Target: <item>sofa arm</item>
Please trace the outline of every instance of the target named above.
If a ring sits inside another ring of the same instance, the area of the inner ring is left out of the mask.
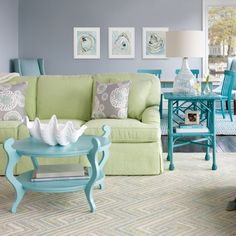
[[[142,114],[142,122],[145,123],[149,124],[156,123],[160,123],[160,117],[159,110],[159,106],[152,106],[147,108],[146,108]]]

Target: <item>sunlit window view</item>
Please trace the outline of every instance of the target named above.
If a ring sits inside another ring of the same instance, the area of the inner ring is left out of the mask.
[[[224,71],[227,67],[227,63],[228,57],[236,56],[236,6],[230,6],[222,7],[216,6],[218,7],[208,7],[208,34],[209,56],[208,60],[209,70],[209,74],[217,78],[223,79],[223,75]]]

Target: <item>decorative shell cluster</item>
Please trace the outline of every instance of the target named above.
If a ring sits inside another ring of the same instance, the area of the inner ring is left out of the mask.
[[[82,134],[83,134],[87,127],[88,126],[84,125],[78,129],[75,129],[73,124],[70,120],[64,124],[59,124],[56,115],[53,115],[50,120],[48,124],[41,123],[39,119],[37,118],[32,122],[29,121],[28,117],[26,117],[26,121],[25,122],[28,129],[32,137],[38,140],[40,140],[48,144],[49,145],[54,146],[58,144],[63,146],[67,145],[71,143],[75,143]]]

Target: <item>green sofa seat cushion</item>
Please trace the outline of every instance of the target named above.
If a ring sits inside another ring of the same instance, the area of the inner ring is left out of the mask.
[[[25,125],[23,124],[19,121],[1,121],[0,124],[0,141],[1,145],[7,138],[12,138],[16,139],[28,137],[29,135],[28,131]]]
[[[93,83],[92,76],[86,75],[79,76],[40,76],[38,81],[37,98],[37,116],[41,119],[50,119],[54,113],[58,119],[72,119],[89,120],[91,116],[92,98],[92,89]]]
[[[94,135],[102,135],[102,131],[101,127],[105,124],[111,127],[111,141],[115,143],[133,143],[152,142],[156,142],[161,139],[159,138],[161,137],[160,128],[158,124],[146,124],[134,119],[98,119],[94,120],[91,120],[84,124],[88,127],[85,131],[85,134]]]

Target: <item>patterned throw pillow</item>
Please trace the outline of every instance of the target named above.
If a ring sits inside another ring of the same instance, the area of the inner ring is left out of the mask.
[[[94,99],[92,115],[92,118],[114,118],[123,119],[127,118],[128,108],[128,99],[129,93],[130,81],[122,81],[124,82],[116,83],[102,83],[96,82],[96,93]]]
[[[18,120],[23,121],[25,116],[25,108],[24,110],[25,104],[25,95],[27,86],[27,82],[22,82],[24,83],[14,84],[4,84],[0,85],[0,120],[8,121],[11,120]]]

